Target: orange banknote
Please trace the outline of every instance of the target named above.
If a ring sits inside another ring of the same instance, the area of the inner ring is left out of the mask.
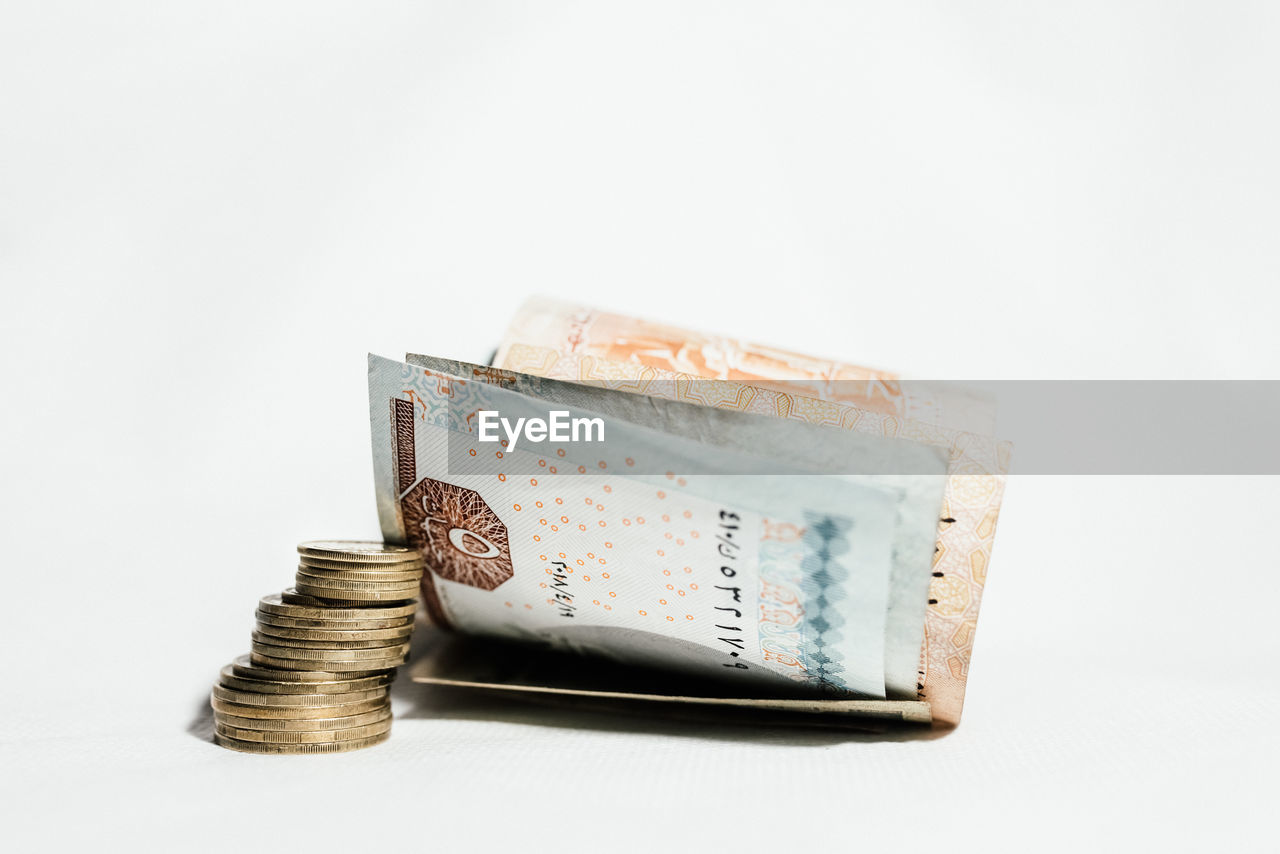
[[[987,402],[948,385],[903,382],[887,372],[802,355],[536,297],[521,308],[500,345],[494,366],[537,376],[597,384],[618,389],[925,443],[946,449],[949,463],[946,488],[923,617],[923,640],[917,652],[913,645],[896,656],[886,652],[886,687],[891,698],[927,700],[935,720],[945,724],[959,723],[983,587],[986,578],[1011,448],[991,435],[995,415]],[[692,382],[694,378],[722,380],[718,383]]]
[[[955,385],[915,380],[904,383],[897,373],[809,356],[738,339],[712,335],[542,298],[533,298],[524,304],[511,323],[494,360],[495,367],[510,367],[510,350],[521,345],[539,346],[561,353],[586,355],[609,362],[643,366],[677,374],[729,381],[834,403],[847,403],[862,410],[896,416],[972,433],[989,434],[995,431],[994,407],[988,398]]]

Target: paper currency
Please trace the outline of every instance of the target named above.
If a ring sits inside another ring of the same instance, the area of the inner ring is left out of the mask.
[[[959,722],[978,614],[1011,448],[991,437],[992,412],[982,399],[944,394],[933,399],[908,396],[890,375],[841,363],[822,360],[536,298],[520,309],[499,349],[494,365],[520,372],[681,399],[696,377],[722,378],[722,394],[693,401],[703,405],[761,413],[792,420],[833,425],[865,434],[910,438],[944,449],[948,458],[948,477],[923,612],[924,642],[915,650],[901,641],[886,645],[886,679],[891,697],[916,697],[930,702],[935,719],[952,725]],[[909,582],[890,587],[900,596],[889,616],[890,633],[904,640],[921,605]]]
[[[719,336],[535,296],[522,305],[510,324],[492,364],[546,377],[529,359],[545,358],[548,350],[561,355],[582,355],[609,363],[651,368],[669,375],[691,376],[731,381],[745,386],[834,403],[845,403],[868,412],[900,417],[964,432],[992,435],[995,429],[995,408],[990,397],[953,385],[914,380],[905,385],[897,373],[801,354],[725,336]],[[527,348],[544,351],[536,357]]]
[[[836,442],[829,431],[814,432],[795,423],[773,418],[742,418],[725,409],[686,402],[682,399],[712,400],[724,397],[724,383],[703,379],[678,390],[673,382],[648,382],[644,394],[627,394],[599,385],[563,382],[419,355],[409,355],[409,363],[435,371],[502,386],[548,402],[571,403],[586,410],[620,418],[675,435],[755,454],[766,448],[775,460],[791,462],[877,488],[893,488],[901,498],[896,505],[892,538],[884,641],[887,696],[913,695],[933,556],[933,547],[944,484],[945,459],[937,448],[869,438]]]
[[[612,390],[570,390],[527,377],[488,375],[483,368],[419,357],[428,367],[369,357],[370,411],[379,512],[385,540],[413,545],[427,556],[423,595],[433,619],[467,632],[524,639],[766,688],[795,687],[834,690],[875,698],[885,697],[885,641],[892,569],[926,578],[947,458],[934,447],[796,423],[784,424],[745,414],[653,401],[637,408],[636,398]],[[552,408],[572,419],[604,418],[610,442],[497,448],[480,440],[480,413],[497,411],[515,421],[547,416]],[[829,474],[834,460],[844,474]]]

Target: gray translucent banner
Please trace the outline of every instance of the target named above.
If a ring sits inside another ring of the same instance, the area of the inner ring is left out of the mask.
[[[995,401],[997,434],[1015,444],[1011,472],[1038,474],[1081,474],[1280,475],[1280,381],[1110,381],[991,381],[960,384]]]
[[[565,473],[607,474],[606,462],[631,459],[633,474],[662,474],[676,466],[681,474],[935,474],[939,458],[949,460],[952,474],[1280,474],[1280,381],[804,381],[752,380],[752,386],[708,380],[599,383],[550,380],[491,369],[498,389],[488,421],[506,417],[507,427],[490,427],[493,445],[476,444],[480,416],[472,396],[460,394],[450,415],[455,431],[449,445],[449,469],[464,472],[473,451],[502,450],[517,419],[600,418],[603,429],[591,429],[591,439],[559,444],[521,432],[510,459],[513,474],[534,474],[561,460],[574,462]],[[670,435],[671,459],[660,452]]]

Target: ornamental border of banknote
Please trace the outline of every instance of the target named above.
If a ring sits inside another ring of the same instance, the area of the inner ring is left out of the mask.
[[[916,690],[917,698],[929,702],[936,721],[954,725],[960,721],[976,627],[1012,446],[981,434],[966,433],[918,420],[945,408],[937,401],[912,400],[898,391],[892,374],[797,355],[534,298],[519,310],[493,362],[496,368],[642,393],[676,389],[676,399],[682,399],[680,390],[706,386],[686,380],[713,378],[724,382],[724,392],[715,399],[687,399],[693,403],[772,415],[879,435],[909,439],[946,448],[949,460],[947,484],[938,531]],[[789,379],[813,381],[815,393],[831,378],[857,378],[869,381],[865,400],[830,401],[778,389],[785,377],[753,374],[753,358],[781,364]],[[611,340],[592,341],[592,327],[599,322],[615,335]],[[638,332],[632,340],[620,341],[629,323]],[[752,381],[732,379],[746,373]],[[628,359],[606,358],[601,353]]]

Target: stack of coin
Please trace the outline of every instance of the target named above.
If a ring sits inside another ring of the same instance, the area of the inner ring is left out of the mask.
[[[333,753],[370,746],[388,738],[391,725],[390,686],[396,667],[406,661],[416,608],[417,587],[423,570],[420,554],[409,549],[361,541],[315,541],[298,545],[301,560],[296,587],[261,599],[250,654],[225,667],[211,697],[215,720],[215,742],[228,748],[255,753]],[[368,583],[383,585],[371,589],[359,586]]]
[[[420,553],[406,548],[389,549],[381,545],[348,541],[305,543],[299,546],[300,560],[296,578],[297,593],[333,601],[368,604],[411,600],[416,598],[424,567]]]

